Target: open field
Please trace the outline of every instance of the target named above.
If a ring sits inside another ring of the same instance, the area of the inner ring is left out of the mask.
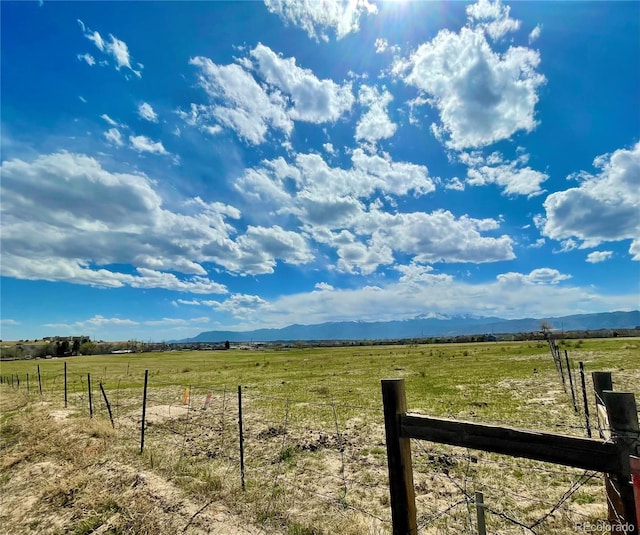
[[[14,386],[1,385],[2,435],[0,491],[3,497],[0,526],[4,533],[285,533],[289,535],[390,533],[390,522],[380,378],[405,378],[410,412],[585,436],[583,415],[574,413],[570,395],[564,392],[546,343],[532,342],[296,349],[285,351],[203,351],[113,355],[60,359],[2,362],[0,376],[15,377]],[[605,492],[601,474],[412,440],[420,533],[469,533],[476,514],[466,496],[482,489],[488,509],[488,533],[575,533],[577,524],[606,518]],[[617,339],[558,341],[576,365],[583,360],[587,371],[612,371],[616,391],[635,391],[640,383],[640,339]],[[240,488],[237,385],[242,385],[246,490]],[[150,370],[144,453],[139,455],[144,370]],[[113,411],[115,428],[111,427],[98,382],[103,384]],[[68,408],[64,408],[63,367],[66,360],[68,373]],[[92,379],[93,420],[89,418],[87,373]],[[208,391],[212,393],[209,409],[202,410]],[[42,396],[37,381],[40,366]]]

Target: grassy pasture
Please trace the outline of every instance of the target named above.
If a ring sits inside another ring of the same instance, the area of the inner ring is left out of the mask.
[[[110,355],[61,359],[1,362],[0,376],[20,375],[21,388],[0,387],[2,434],[0,493],[30,506],[18,514],[16,508],[3,507],[0,522],[14,533],[90,533],[99,527],[103,533],[167,533],[167,526],[175,524],[175,532],[206,533],[205,520],[225,517],[217,533],[273,533],[292,535],[386,533],[390,532],[380,378],[405,378],[409,411],[584,436],[584,416],[574,413],[570,396],[564,392],[546,344],[535,341],[494,343],[292,349],[284,351],[201,351]],[[534,528],[536,533],[574,533],[576,523],[605,518],[606,508],[603,482],[595,475],[585,483],[579,470],[413,441],[415,482],[421,533],[467,533],[475,514],[464,499],[465,491],[484,490],[486,503],[495,511],[487,516],[489,532],[523,533],[521,523],[530,526],[552,509],[575,482],[582,485],[555,512]],[[591,339],[558,342],[575,364],[583,360],[587,371],[612,371],[616,390],[635,392],[640,381],[640,339]],[[21,481],[44,463],[54,463],[61,475],[56,488],[33,493]],[[239,490],[236,385],[242,385],[245,433],[246,492]],[[143,370],[149,369],[148,428],[144,455],[138,455]],[[141,475],[167,492],[161,505],[145,494],[129,495]],[[114,408],[116,428],[109,427],[97,382],[102,382]],[[92,374],[95,419],[88,420],[86,373]],[[62,368],[67,360],[70,408],[63,412]],[[105,479],[104,466],[119,474],[108,493],[96,481]],[[68,440],[83,445],[76,456],[69,456],[61,446]],[[208,412],[200,409],[209,390],[213,398]],[[43,397],[38,395],[37,368],[39,364],[43,383]],[[179,494],[182,512],[166,504]],[[182,405],[185,387],[192,389],[189,406]],[[86,480],[78,480],[77,463],[85,468]],[[26,373],[30,373],[30,395],[26,395]],[[448,513],[438,514],[459,502]]]

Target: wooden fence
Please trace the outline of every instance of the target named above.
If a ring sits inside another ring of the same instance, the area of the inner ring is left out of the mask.
[[[393,531],[394,535],[414,535],[418,532],[410,441],[412,438],[531,459],[606,473],[605,484],[611,524],[623,525],[632,533],[639,533],[634,488],[631,482],[632,468],[631,456],[639,453],[640,433],[635,397],[630,393],[612,391],[611,373],[594,372],[593,377],[602,439],[584,438],[519,429],[407,414],[407,404],[403,379],[382,380],[382,386]]]

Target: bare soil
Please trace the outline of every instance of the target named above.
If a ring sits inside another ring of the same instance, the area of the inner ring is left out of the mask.
[[[7,535],[80,533],[109,534],[123,533],[166,534],[177,533],[233,535],[265,533],[263,528],[253,525],[223,504],[221,500],[194,499],[170,480],[144,468],[136,458],[119,451],[118,435],[107,422],[75,417],[74,410],[56,409],[41,403],[19,407],[20,401],[2,394],[0,401],[2,413],[18,410],[20,414],[8,421],[3,421],[0,455],[2,507],[0,513],[0,532]],[[161,411],[155,411],[150,418],[160,418]]]

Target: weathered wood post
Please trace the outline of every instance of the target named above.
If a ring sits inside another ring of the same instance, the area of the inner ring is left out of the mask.
[[[613,390],[611,372],[592,372],[592,378],[594,389],[596,408],[596,414],[597,422],[600,438],[607,439],[610,437],[608,421],[607,420],[607,414],[602,393],[606,390],[610,391]]]
[[[634,492],[635,499],[636,517],[636,521],[639,526],[640,524],[640,457],[632,456],[630,459],[631,470],[632,474],[632,480]]]
[[[412,465],[410,438],[402,437],[399,416],[405,414],[407,410],[404,379],[390,379],[382,381],[382,397],[383,401],[386,439],[393,532],[394,535],[412,535],[417,534],[417,520]]]
[[[618,448],[621,471],[617,474],[611,475],[607,481],[611,485],[607,486],[608,501],[611,506],[609,520],[611,524],[621,526],[629,533],[638,533],[639,526],[637,520],[633,486],[631,482],[631,473],[630,456],[639,454],[640,440],[640,425],[638,419],[635,397],[633,393],[608,391],[604,390],[602,394],[606,408],[611,435]]]

